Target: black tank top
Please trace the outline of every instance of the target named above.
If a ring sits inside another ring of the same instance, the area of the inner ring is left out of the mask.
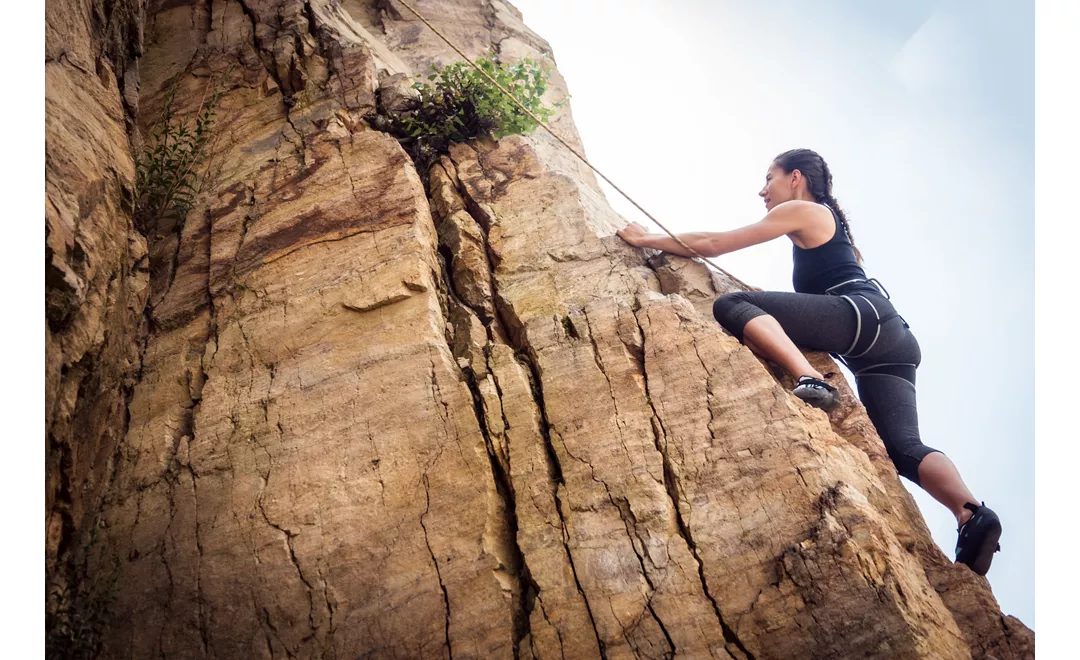
[[[833,237],[824,244],[814,248],[804,249],[793,245],[793,282],[794,290],[799,293],[824,294],[831,287],[852,280],[866,280],[866,273],[856,260],[850,239],[835,210],[823,203],[833,214],[835,229]],[[872,284],[866,283],[868,290],[878,293]],[[859,288],[864,285],[858,285],[852,288]]]

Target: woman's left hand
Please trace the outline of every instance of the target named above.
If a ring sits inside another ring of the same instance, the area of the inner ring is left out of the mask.
[[[629,244],[636,247],[640,247],[640,241],[648,235],[648,233],[645,227],[635,222],[632,222],[623,228],[615,233]]]

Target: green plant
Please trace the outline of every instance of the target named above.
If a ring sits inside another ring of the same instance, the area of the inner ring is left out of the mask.
[[[369,118],[376,127],[396,136],[412,158],[426,186],[429,168],[441,154],[447,153],[450,143],[486,136],[497,139],[510,134],[527,134],[537,128],[537,123],[478,71],[464,60],[441,68],[432,64],[432,73],[426,77],[432,84],[422,81],[412,84],[418,95],[406,103],[404,109],[397,112],[382,108]],[[527,58],[511,64],[498,63],[492,56],[485,55],[476,60],[477,65],[545,124],[558,108],[568,103],[569,95],[549,108],[542,102],[551,70],[540,62]]]
[[[225,89],[223,84],[228,78],[227,72],[211,93],[209,83],[195,113],[179,115],[175,105],[175,96],[179,79],[169,88],[161,114],[149,130],[146,141],[136,159],[136,188],[134,206],[134,219],[136,227],[145,233],[155,231],[161,220],[182,220],[190,210],[202,186],[199,174],[213,131],[217,105]]]

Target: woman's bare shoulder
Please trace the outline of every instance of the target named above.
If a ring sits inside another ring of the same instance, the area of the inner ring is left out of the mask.
[[[778,220],[784,223],[788,229],[787,234],[796,245],[803,248],[812,247],[828,242],[835,232],[835,223],[832,213],[829,208],[822,204],[804,200],[790,200],[780,203],[770,211],[770,215],[775,213]]]

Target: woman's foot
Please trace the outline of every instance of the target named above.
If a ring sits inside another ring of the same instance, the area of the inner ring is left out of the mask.
[[[1001,549],[998,543],[1002,530],[999,518],[991,509],[982,504],[978,505],[968,502],[963,506],[972,512],[970,518],[958,528],[958,538],[956,548],[956,562],[968,565],[972,571],[981,576],[985,575],[989,570],[994,553]]]
[[[828,384],[825,380],[811,376],[804,375],[799,378],[797,385],[792,392],[797,397],[812,406],[826,411],[836,408],[840,402],[839,392],[836,388]]]

